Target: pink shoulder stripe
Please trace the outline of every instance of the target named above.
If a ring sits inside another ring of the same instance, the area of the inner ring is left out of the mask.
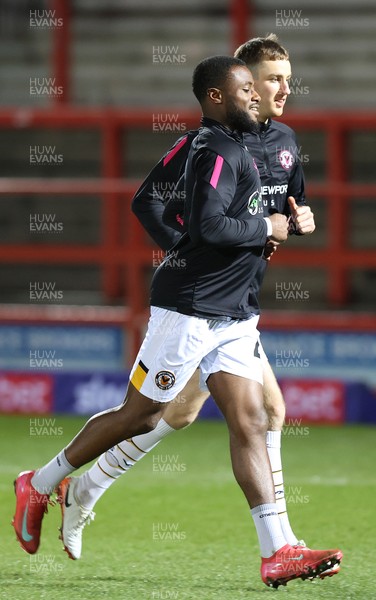
[[[168,163],[175,155],[185,144],[187,142],[188,136],[185,136],[175,147],[170,150],[163,160],[163,166],[166,166]]]
[[[215,163],[213,172],[210,180],[210,184],[216,189],[220,175],[222,168],[224,160],[222,156],[218,155]]]

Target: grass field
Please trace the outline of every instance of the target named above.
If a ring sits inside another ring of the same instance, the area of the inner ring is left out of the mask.
[[[222,422],[202,422],[168,438],[128,474],[115,484],[96,505],[96,520],[85,529],[83,555],[80,561],[69,561],[58,539],[60,511],[57,506],[50,509],[44,520],[41,546],[38,554],[31,557],[20,549],[10,524],[14,509],[13,478],[20,470],[36,467],[52,457],[73,435],[83,423],[83,419],[55,417],[55,422],[37,436],[27,417],[1,417],[0,445],[2,461],[0,474],[1,496],[1,576],[0,597],[13,600],[32,600],[37,599],[92,600],[99,598],[126,600],[163,599],[221,600],[266,599],[274,594],[292,600],[349,599],[376,600],[374,555],[376,530],[376,429],[364,427],[324,428],[289,428],[283,437],[285,481],[291,522],[296,533],[312,547],[340,547],[344,553],[343,567],[337,576],[313,582],[294,581],[276,591],[267,588],[260,580],[258,547],[251,517],[244,499],[233,478],[230,466],[226,428]]]

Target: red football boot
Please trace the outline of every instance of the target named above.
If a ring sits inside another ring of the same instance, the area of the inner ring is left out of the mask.
[[[36,471],[26,471],[20,473],[14,483],[14,487],[16,496],[16,511],[12,521],[12,524],[15,530],[17,538],[22,548],[30,554],[36,553],[39,546],[42,521],[49,502],[49,494],[39,494],[32,485],[31,480]]]
[[[339,564],[343,556],[341,550],[313,550],[303,547],[293,547],[287,544],[268,558],[262,558],[261,571],[261,576],[264,583],[271,587],[278,588],[279,585],[285,585],[288,581],[299,578],[304,579],[313,578],[322,576],[325,572]]]

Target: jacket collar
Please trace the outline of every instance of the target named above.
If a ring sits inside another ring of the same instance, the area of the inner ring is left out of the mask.
[[[243,134],[235,130],[231,130],[226,126],[219,122],[213,119],[202,116],[201,119],[201,125],[204,127],[216,127],[237,141],[243,144]]]
[[[272,119],[269,118],[266,123],[259,123],[260,129],[260,133],[265,133],[270,127],[272,123]]]

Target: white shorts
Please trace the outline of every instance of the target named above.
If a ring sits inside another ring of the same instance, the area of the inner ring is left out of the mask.
[[[262,383],[262,367],[259,349],[258,314],[247,320],[224,321],[194,317],[152,306],[148,327],[144,340],[130,374],[130,380],[139,392],[157,402],[167,402],[173,400],[185,386],[199,365],[201,371],[201,382],[203,386],[211,373],[223,371]]]

